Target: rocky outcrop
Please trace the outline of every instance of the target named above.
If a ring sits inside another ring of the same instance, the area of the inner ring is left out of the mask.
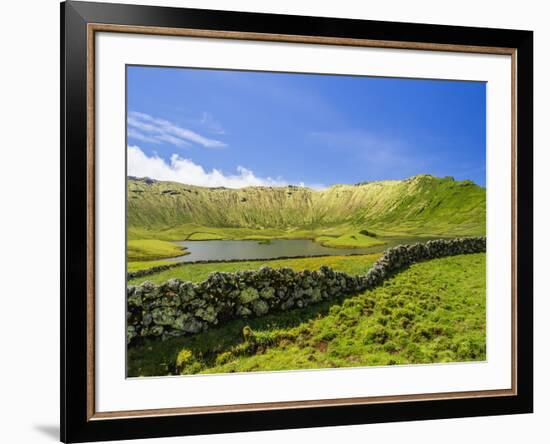
[[[205,281],[195,284],[190,282],[173,279],[159,285],[149,282],[127,287],[127,340],[130,344],[139,338],[152,337],[167,338],[187,334],[195,334],[234,319],[265,315],[270,313],[304,307],[342,295],[353,295],[378,285],[394,273],[416,262],[453,255],[485,252],[487,242],[483,236],[445,240],[434,240],[423,243],[399,246],[388,249],[365,275],[353,276],[323,266],[317,271],[295,271],[290,268],[275,269],[263,267],[256,271],[240,271],[233,273],[213,272]]]

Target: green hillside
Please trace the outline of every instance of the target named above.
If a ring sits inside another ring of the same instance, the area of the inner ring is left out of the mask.
[[[177,183],[128,178],[128,230],[130,239],[217,239],[234,238],[309,237],[328,236],[334,238],[345,236],[338,243],[345,244],[346,236],[357,236],[362,229],[382,236],[403,235],[485,235],[485,189],[469,181],[456,181],[451,177],[439,178],[429,175],[419,175],[403,180],[370,182],[353,185],[334,185],[321,191],[302,187],[250,187],[239,189],[207,188]],[[369,236],[357,241],[364,244],[375,241]]]

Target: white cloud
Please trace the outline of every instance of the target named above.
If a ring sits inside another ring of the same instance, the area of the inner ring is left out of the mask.
[[[159,180],[171,181],[200,186],[213,187],[241,188],[248,186],[284,186],[289,184],[281,178],[259,177],[250,170],[238,165],[236,174],[226,174],[220,170],[214,169],[207,171],[201,166],[188,159],[173,154],[168,162],[156,155],[148,156],[137,146],[128,146],[128,175],[138,177],[147,177]]]
[[[179,126],[167,120],[156,118],[144,113],[132,111],[128,116],[128,136],[137,140],[160,143],[165,142],[177,146],[188,146],[193,143],[198,144],[207,148],[223,148],[227,146],[225,143],[218,140],[208,138],[188,129]]]

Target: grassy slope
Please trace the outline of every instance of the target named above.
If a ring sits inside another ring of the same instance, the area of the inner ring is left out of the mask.
[[[232,272],[242,270],[256,270],[263,266],[268,266],[274,268],[290,267],[296,270],[317,270],[323,265],[331,266],[334,270],[346,272],[354,275],[366,273],[375,261],[379,258],[380,254],[370,254],[368,255],[340,256],[329,256],[305,258],[285,259],[262,261],[246,261],[214,263],[184,263],[177,267],[150,275],[129,280],[128,285],[136,285],[146,281],[150,281],[156,283],[162,283],[169,279],[176,278],[187,281],[198,282],[202,281],[212,272]]]
[[[288,237],[352,236],[362,229],[369,229],[381,234],[403,234],[480,235],[485,233],[485,190],[469,181],[456,182],[451,178],[437,178],[427,175],[421,175],[400,181],[384,181],[353,185],[335,185],[320,191],[299,187],[251,187],[240,189],[206,188],[167,182],[152,182],[130,179],[128,183],[128,229],[130,239],[153,238],[168,240],[185,239]]]
[[[129,376],[164,375],[176,372],[175,360],[180,356],[179,372],[185,373],[216,373],[359,366],[481,360],[485,360],[485,253],[439,259],[417,264],[391,278],[382,286],[357,296],[324,303],[311,307],[256,319],[234,321],[222,327],[194,336],[176,338],[161,342],[147,342],[142,346],[129,349],[128,359]],[[252,329],[245,340],[243,333],[244,326]]]
[[[127,244],[127,256],[129,261],[148,261],[181,255],[185,254],[185,248],[170,242],[153,239],[130,239]]]
[[[480,235],[485,233],[485,190],[469,181],[456,182],[451,178],[438,178],[427,175],[421,175],[400,181],[383,181],[352,185],[335,185],[321,191],[300,187],[252,187],[240,189],[206,188],[176,183],[128,179],[128,239],[142,242],[139,250],[129,250],[129,269],[146,268],[147,264],[134,262],[179,255],[181,251],[170,254],[158,251],[157,245],[144,243],[146,239],[156,240],[267,239],[290,239],[309,238],[329,247],[368,247],[384,243],[387,236],[435,235],[439,236]],[[379,233],[380,237],[375,238],[364,234],[366,229]]]

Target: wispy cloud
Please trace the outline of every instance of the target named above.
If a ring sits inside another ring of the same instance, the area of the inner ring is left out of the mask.
[[[144,142],[157,143],[162,142],[157,138],[153,136],[148,136],[137,130],[129,127],[127,133],[129,138],[135,139]]]
[[[172,108],[173,112],[177,113],[180,122],[183,122],[191,128],[211,134],[224,135],[228,134],[228,132],[221,122],[212,112],[206,111],[195,112],[188,107],[180,104],[175,106]]]
[[[285,186],[289,183],[281,178],[261,177],[256,176],[253,171],[242,166],[237,166],[237,172],[233,174],[227,174],[220,170],[214,169],[207,171],[202,166],[195,163],[190,159],[183,158],[174,153],[168,162],[156,155],[148,156],[137,146],[128,146],[128,174],[137,177],[148,177],[159,180],[173,181],[193,185],[212,187],[240,188],[248,186]]]
[[[181,147],[197,144],[207,148],[223,148],[227,146],[224,142],[203,136],[194,131],[184,128],[164,119],[156,118],[146,113],[131,111],[128,116],[128,137],[137,140],[145,142],[166,143]]]
[[[128,128],[128,138],[132,138],[136,140],[144,142],[157,143],[161,143],[166,142],[179,147],[190,146],[192,145],[190,143],[169,134],[161,134],[147,135],[139,131],[134,128]]]
[[[309,135],[310,140],[323,145],[337,151],[342,155],[355,157],[363,166],[366,175],[373,179],[394,177],[399,178],[405,177],[423,172],[432,160],[424,156],[420,156],[416,150],[412,150],[407,142],[396,138],[386,137],[363,130],[352,129],[341,131],[324,131],[314,132]]]
[[[226,132],[219,121],[209,112],[203,111],[199,123],[208,131],[218,134],[226,134]]]

